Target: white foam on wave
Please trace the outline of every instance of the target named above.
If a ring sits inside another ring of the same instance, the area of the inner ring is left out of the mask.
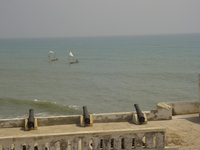
[[[73,109],[77,110],[81,107],[74,105],[69,105],[69,108],[73,108]]]

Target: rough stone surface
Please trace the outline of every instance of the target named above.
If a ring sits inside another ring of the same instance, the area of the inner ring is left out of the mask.
[[[200,119],[199,114],[191,114],[189,115],[183,115],[173,116],[172,120],[165,121],[161,121],[149,122],[149,124],[153,124],[157,123],[158,126],[165,127],[166,129],[166,146],[171,147],[181,147],[178,149],[183,150],[200,150]]]

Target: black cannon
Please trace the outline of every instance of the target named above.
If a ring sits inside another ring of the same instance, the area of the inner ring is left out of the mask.
[[[28,128],[34,128],[34,110],[32,109],[30,109],[29,112],[28,124]]]
[[[83,106],[83,119],[85,124],[90,124],[90,116],[87,109],[87,106]]]
[[[141,123],[145,122],[145,118],[141,110],[140,109],[138,104],[134,104],[137,114],[139,122]]]

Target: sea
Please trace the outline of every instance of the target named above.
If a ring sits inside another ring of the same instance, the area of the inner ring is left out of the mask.
[[[28,117],[29,110],[33,108],[35,117],[73,115],[81,115],[83,110],[82,107],[86,106],[90,114],[106,113],[125,112],[135,111],[134,104],[139,104],[141,111],[146,111],[156,109],[157,103],[163,102],[186,101],[199,101],[198,84],[198,75],[200,72],[200,34],[166,34],[164,35],[140,35],[118,36],[77,37],[36,38],[0,38],[0,119],[17,118],[23,118]],[[68,59],[70,51],[79,62],[74,64],[69,64]],[[49,51],[53,51],[58,61],[48,61],[48,55]]]

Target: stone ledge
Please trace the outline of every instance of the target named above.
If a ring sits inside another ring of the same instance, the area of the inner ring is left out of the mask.
[[[172,113],[173,117],[175,115],[179,115],[192,114],[199,113],[199,101],[177,101],[175,102],[164,102],[164,103],[172,108]]]

